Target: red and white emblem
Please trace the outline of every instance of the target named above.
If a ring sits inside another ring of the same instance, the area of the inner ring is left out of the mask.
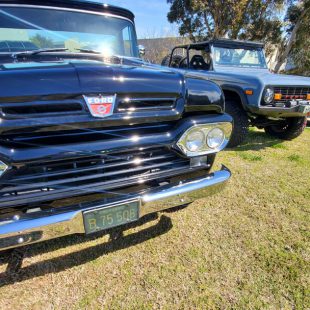
[[[95,96],[85,96],[86,95],[83,96],[91,113],[94,117],[98,117],[103,118],[112,115],[113,113],[116,97],[116,95],[102,96],[101,95]]]

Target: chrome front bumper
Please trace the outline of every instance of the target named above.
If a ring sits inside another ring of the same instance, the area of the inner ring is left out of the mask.
[[[262,106],[256,107],[250,106],[248,107],[250,112],[261,115],[271,117],[303,117],[307,116],[308,112],[301,112],[300,110],[301,106],[299,105],[294,107],[289,108],[283,107],[276,107]]]
[[[71,210],[69,208],[65,211],[60,212],[55,211],[51,212],[39,212],[31,214],[26,214],[22,217],[16,216],[9,220],[4,222],[0,222],[0,250],[3,250],[68,235],[80,233],[85,233],[83,218],[83,212],[95,209],[113,207],[113,205],[118,205],[125,201],[118,201],[111,204],[102,204],[98,203],[94,206],[90,207]],[[172,184],[152,190],[142,195],[133,196],[132,199],[140,201],[140,217],[152,213],[184,204],[190,203],[194,200],[220,191],[231,176],[231,172],[224,166],[220,170],[202,177],[178,184]]]

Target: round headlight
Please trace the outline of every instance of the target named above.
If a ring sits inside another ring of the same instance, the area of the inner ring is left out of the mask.
[[[274,90],[271,88],[266,88],[264,95],[264,102],[268,104],[272,103],[274,98]]]
[[[207,143],[210,148],[215,149],[221,146],[224,141],[225,137],[225,134],[223,130],[219,128],[215,128],[211,130],[210,130],[207,136]]]
[[[204,133],[200,130],[196,130],[191,132],[190,132],[186,138],[186,147],[189,151],[194,152],[198,151],[200,149],[204,146],[205,142],[205,137]]]

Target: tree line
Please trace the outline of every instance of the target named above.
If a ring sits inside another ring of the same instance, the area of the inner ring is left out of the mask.
[[[170,10],[167,17],[169,22],[178,24],[179,35],[187,37],[194,42],[203,40],[221,38],[226,38],[255,41],[261,41],[265,43],[267,48],[267,53],[272,52],[272,48],[277,47],[277,55],[275,71],[279,72],[282,66],[289,57],[293,63],[297,73],[309,74],[310,70],[310,0],[237,0],[166,0],[170,5]]]

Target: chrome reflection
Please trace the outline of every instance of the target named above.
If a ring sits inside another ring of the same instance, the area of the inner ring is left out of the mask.
[[[68,235],[85,232],[83,218],[83,212],[100,208],[110,208],[125,202],[120,199],[118,202],[110,203],[97,204],[91,207],[71,210],[69,207],[65,213],[60,213],[47,211],[35,212],[32,214],[21,215],[18,220],[14,219],[0,222],[0,250],[2,250]],[[176,184],[169,184],[147,192],[143,196],[139,195],[133,196],[132,200],[139,200],[140,202],[140,217],[145,215],[191,202],[195,199],[201,198],[207,195],[216,193],[222,189],[231,176],[230,170],[223,166],[221,170],[215,172],[196,179]]]

